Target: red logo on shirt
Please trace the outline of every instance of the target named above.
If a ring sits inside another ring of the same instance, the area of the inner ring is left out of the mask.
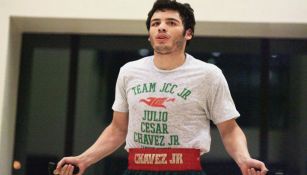
[[[163,104],[166,102],[171,102],[169,101],[174,102],[175,100],[175,98],[169,98],[163,97],[159,98],[155,97],[149,97],[146,99],[142,99],[138,102],[143,102],[149,106],[156,107],[160,107],[165,108],[167,107]]]

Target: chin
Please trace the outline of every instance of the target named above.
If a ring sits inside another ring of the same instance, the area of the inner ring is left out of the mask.
[[[157,46],[153,49],[159,53],[169,53],[171,51],[171,47],[165,46]]]

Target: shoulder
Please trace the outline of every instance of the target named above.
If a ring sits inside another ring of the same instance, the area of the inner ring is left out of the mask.
[[[206,79],[215,79],[223,75],[222,70],[220,68],[213,64],[197,59],[194,57],[190,55],[188,55],[190,62],[190,67],[195,70],[204,75]]]
[[[125,73],[133,71],[139,71],[148,69],[148,65],[149,66],[151,61],[153,57],[154,56],[147,56],[149,57],[145,57],[138,59],[137,60],[128,62],[125,64],[120,68],[120,72],[125,72]]]
[[[138,59],[137,60],[128,62],[121,67],[121,69],[125,70],[127,69],[140,68],[145,66],[148,65],[153,57],[154,56],[147,56],[149,57],[145,57]]]

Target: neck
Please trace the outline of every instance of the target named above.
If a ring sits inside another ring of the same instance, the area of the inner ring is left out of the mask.
[[[154,55],[154,63],[156,67],[162,70],[171,70],[176,68],[184,64],[186,57],[185,53],[184,52],[176,53],[164,54],[160,54],[155,52]]]

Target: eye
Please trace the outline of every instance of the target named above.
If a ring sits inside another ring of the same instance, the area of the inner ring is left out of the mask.
[[[153,22],[152,21],[151,26],[155,27],[159,25],[159,22]]]
[[[171,26],[176,26],[178,24],[174,21],[170,21],[167,23]]]

